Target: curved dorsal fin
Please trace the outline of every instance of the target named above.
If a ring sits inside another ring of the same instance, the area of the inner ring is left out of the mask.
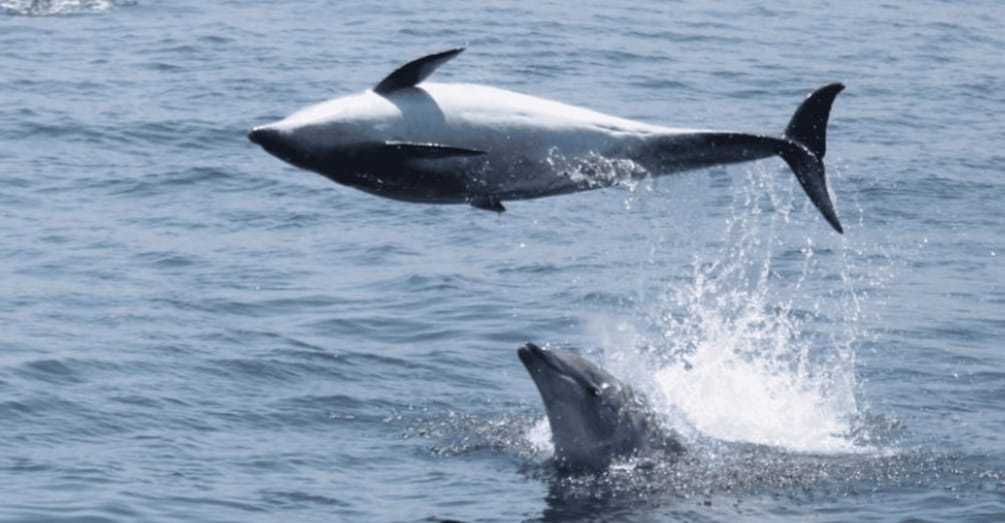
[[[387,94],[396,90],[414,86],[426,79],[435,69],[464,50],[464,48],[457,48],[429,55],[412,61],[398,68],[376,85],[373,89],[378,94]]]

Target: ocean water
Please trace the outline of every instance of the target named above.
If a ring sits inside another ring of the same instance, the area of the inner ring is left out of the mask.
[[[0,0],[0,440],[0,521],[902,521],[1005,521],[1005,74],[1005,7],[998,1],[805,4],[785,1],[757,7],[745,2],[338,2]],[[247,141],[245,131],[317,101],[367,88],[408,59],[462,44],[468,51],[436,72],[437,80],[487,83],[622,116],[674,126],[780,132],[805,93],[832,80],[847,83],[832,112],[826,165],[846,234],[831,231],[778,159],[717,168],[572,195],[509,203],[502,216],[464,206],[412,205],[373,197],[286,165]],[[549,433],[537,392],[515,355],[517,344],[526,341],[578,349],[639,390],[689,450],[675,463],[618,466],[599,476],[564,476],[549,466]]]

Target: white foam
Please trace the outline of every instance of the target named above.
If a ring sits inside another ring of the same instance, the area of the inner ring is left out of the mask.
[[[748,172],[747,187],[740,192],[720,242],[700,242],[692,261],[690,278],[668,284],[655,296],[644,297],[630,318],[618,320],[613,329],[603,324],[606,367],[642,389],[675,429],[686,434],[695,432],[720,440],[771,445],[798,452],[825,453],[869,451],[852,443],[850,435],[858,412],[855,391],[853,343],[856,337],[859,299],[852,291],[814,297],[803,285],[841,271],[844,256],[830,257],[825,264],[816,259],[813,241],[806,240],[796,264],[784,267],[786,272],[802,268],[797,277],[777,279],[773,265],[777,250],[794,251],[774,236],[775,224],[787,222],[791,198],[803,196],[775,188],[771,179],[778,174],[756,166]],[[775,211],[761,214],[766,198]],[[820,316],[820,310],[838,311],[826,317]],[[784,223],[786,229],[800,224]]]
[[[528,431],[525,437],[535,452],[542,454],[551,455],[553,452],[552,435],[548,419],[545,417],[537,421]]]
[[[692,360],[690,371],[682,365],[671,365],[659,371],[654,378],[661,397],[656,402],[665,408],[678,411],[693,428],[708,436],[723,440],[765,444],[803,452],[848,452],[856,449],[844,436],[850,432],[850,418],[842,401],[836,401],[811,380],[801,383],[798,378],[764,366],[761,361],[745,361],[725,351],[708,350]]]

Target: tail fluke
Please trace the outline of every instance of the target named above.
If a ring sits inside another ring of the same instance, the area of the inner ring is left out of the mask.
[[[826,151],[826,131],[830,110],[835,98],[845,87],[840,83],[832,83],[819,88],[808,96],[796,110],[784,133],[785,140],[780,144],[778,153],[794,172],[803,189],[830,225],[840,233],[844,232],[829,194],[826,182],[824,165],[822,161]]]
[[[844,88],[843,84],[836,82],[824,86],[811,93],[800,105],[793,115],[784,133],[786,137],[801,143],[822,160],[826,150],[826,131],[831,107],[835,98]]]

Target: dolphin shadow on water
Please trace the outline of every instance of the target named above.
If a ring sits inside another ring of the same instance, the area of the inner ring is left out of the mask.
[[[844,87],[841,83],[827,84],[808,95],[794,113],[783,133],[777,136],[726,131],[683,129],[647,124],[489,86],[424,82],[437,68],[463,51],[461,47],[423,57],[401,66],[369,90],[331,100],[300,110],[281,120],[252,128],[247,137],[271,154],[295,166],[318,173],[338,183],[387,198],[413,202],[447,204],[466,203],[481,209],[504,212],[503,201],[537,198],[615,185],[623,181],[779,156],[786,162],[813,203],[836,232],[844,232],[827,187],[823,160],[826,150],[826,129],[833,100]]]

